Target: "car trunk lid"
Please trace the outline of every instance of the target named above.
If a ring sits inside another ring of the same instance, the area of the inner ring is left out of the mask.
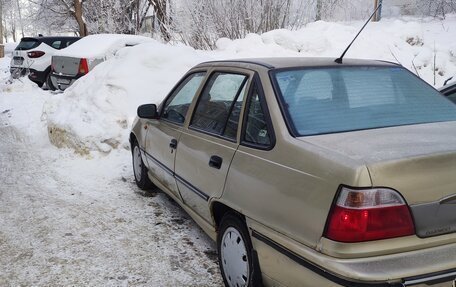
[[[366,165],[371,176],[372,186],[392,188],[400,192],[410,206],[414,220],[417,236],[426,237],[447,233],[456,232],[456,122],[435,123],[396,127],[307,137],[299,138],[302,140],[339,153]]]
[[[80,58],[61,56],[53,56],[52,59],[52,63],[53,71],[58,74],[66,75],[70,76],[74,76],[78,75],[79,72],[79,68],[81,60]]]

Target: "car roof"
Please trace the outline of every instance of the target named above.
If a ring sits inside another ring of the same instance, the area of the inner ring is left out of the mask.
[[[331,67],[354,66],[375,66],[398,67],[402,65],[395,63],[386,61],[376,60],[354,59],[344,59],[342,64],[335,63],[335,58],[323,57],[271,57],[269,58],[254,58],[244,59],[226,60],[203,62],[195,67],[202,67],[227,66],[249,68],[253,68],[252,65],[269,69],[295,68],[300,67]]]
[[[452,81],[443,86],[438,89],[439,91],[443,91],[449,88],[453,88],[451,87],[456,86],[456,80],[454,81]]]
[[[80,39],[80,37],[74,36],[40,36],[36,37],[24,37],[20,40],[36,40],[40,41],[53,40],[66,39],[64,40],[71,39]]]

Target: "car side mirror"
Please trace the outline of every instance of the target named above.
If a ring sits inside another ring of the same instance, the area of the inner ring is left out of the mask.
[[[154,104],[146,104],[138,107],[137,112],[138,117],[141,118],[150,119],[154,119],[158,118],[157,106]]]

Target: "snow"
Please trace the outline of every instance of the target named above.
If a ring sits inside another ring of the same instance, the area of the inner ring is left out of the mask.
[[[137,106],[146,103],[159,103],[175,84],[179,77],[196,64],[207,59],[191,48],[184,46],[168,46],[154,42],[121,50],[113,59],[100,64],[84,78],[84,81],[78,81],[61,95],[48,101],[45,106],[45,112],[50,130],[59,135],[52,138],[61,143],[59,145],[73,148],[82,154],[92,150],[108,152],[117,147],[128,148],[128,140],[129,130],[136,115]],[[61,134],[58,130],[64,130],[65,134]]]
[[[154,41],[119,51],[115,57],[99,65],[90,73],[78,81],[61,95],[47,102],[45,109],[49,129],[55,133],[51,137],[56,145],[70,147],[83,154],[93,150],[107,153],[116,148],[128,148],[128,134],[138,106],[145,103],[159,103],[186,71],[196,64],[208,60],[259,57],[295,56],[304,57],[338,57],[364,23],[360,21],[349,23],[334,23],[319,21],[308,25],[296,31],[282,29],[268,32],[261,35],[249,34],[243,39],[232,40],[224,38],[217,41],[217,51],[198,51],[182,45],[172,46]],[[456,74],[456,58],[454,54],[455,44],[452,40],[456,34],[456,15],[449,15],[446,20],[422,19],[420,23],[417,18],[387,19],[377,23],[370,23],[346,55],[347,58],[379,59],[388,61],[399,62],[413,72],[417,71],[419,76],[433,85],[435,73],[436,86],[442,85],[445,79]],[[78,42],[68,48],[77,49]],[[436,58],[434,71],[434,53]]]
[[[148,103],[159,103],[190,68],[203,61],[254,57],[338,57],[362,25],[361,21],[332,23],[320,21],[308,25],[296,31],[276,30],[261,34],[250,34],[242,40],[218,39],[216,51],[201,51],[182,45],[167,45],[147,38],[136,36],[114,35],[90,36],[77,42],[61,52],[68,55],[83,57],[97,57],[104,48],[112,51],[126,43],[126,38],[143,43],[132,47],[121,49],[108,60],[98,65],[87,75],[81,78],[63,93],[43,91],[25,77],[18,80],[9,80],[9,57],[0,59],[0,187],[0,265],[5,267],[0,274],[0,286],[34,285],[163,286],[219,286],[221,282],[214,256],[215,246],[186,214],[163,194],[156,191],[144,194],[134,185],[128,139],[129,133],[138,105]],[[411,18],[385,19],[378,23],[370,23],[347,54],[347,58],[379,59],[399,62],[431,84],[439,88],[448,77],[456,75],[456,15],[448,15],[445,20]],[[82,45],[87,40],[91,45]]]
[[[120,49],[127,46],[131,46],[143,43],[153,42],[154,40],[150,38],[142,36],[113,34],[99,34],[97,35],[90,35],[79,40],[65,49],[60,50],[55,53],[55,56],[63,56],[83,58],[89,58],[93,59],[98,58],[105,58],[115,54]]]
[[[7,56],[11,54],[12,52],[16,47],[19,43],[17,42],[8,42],[10,43],[6,43],[2,44],[4,45],[5,56],[6,54]]]

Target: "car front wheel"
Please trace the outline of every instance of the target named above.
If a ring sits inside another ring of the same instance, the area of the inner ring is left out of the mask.
[[[137,142],[134,142],[132,154],[132,159],[134,175],[137,186],[142,189],[145,190],[149,189],[153,187],[153,185],[149,178],[147,174],[148,171],[142,159],[140,149]]]
[[[260,270],[254,262],[253,251],[251,240],[245,224],[241,218],[235,214],[229,213],[222,218],[222,220],[217,238],[218,258],[221,271],[225,286],[234,287],[239,287],[243,286],[247,287],[262,286],[259,277]]]

